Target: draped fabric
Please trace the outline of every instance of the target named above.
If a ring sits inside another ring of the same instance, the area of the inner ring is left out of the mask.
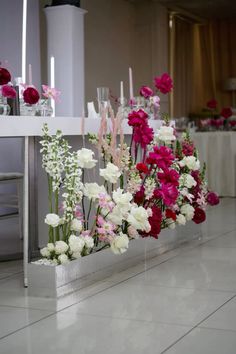
[[[219,108],[232,105],[232,92],[225,91],[224,86],[225,80],[231,77],[236,77],[236,47],[234,40],[236,33],[236,23],[232,21],[221,20],[208,22],[204,24],[200,24],[190,23],[179,18],[174,18],[174,24],[170,36],[171,45],[170,50],[171,59],[170,63],[175,85],[172,104],[172,115],[175,117],[187,116],[190,112],[200,112],[206,106],[206,102],[212,98],[216,98],[219,103]]]

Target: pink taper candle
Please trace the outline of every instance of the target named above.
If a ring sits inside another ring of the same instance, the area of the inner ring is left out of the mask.
[[[134,96],[133,91],[133,79],[132,72],[132,68],[129,68],[129,86],[130,94],[130,98],[131,100]]]

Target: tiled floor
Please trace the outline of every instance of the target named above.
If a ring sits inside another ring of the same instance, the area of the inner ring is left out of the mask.
[[[208,220],[202,227],[201,237],[165,254],[147,260],[145,264],[140,264],[109,277],[60,300],[46,299],[27,296],[27,290],[22,287],[22,262],[0,263],[0,354],[57,354],[63,353],[72,354],[156,354],[160,353],[173,354],[236,354],[236,199],[223,199],[220,205],[208,210]]]

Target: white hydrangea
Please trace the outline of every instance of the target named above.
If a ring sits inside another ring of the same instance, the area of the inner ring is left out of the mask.
[[[180,210],[181,214],[183,214],[185,216],[186,220],[192,220],[192,219],[194,215],[194,211],[195,211],[193,207],[189,204],[183,204],[185,205],[181,206]]]
[[[108,166],[104,169],[100,169],[100,176],[101,176],[106,180],[111,183],[116,183],[118,179],[121,175],[121,173],[118,167],[112,163],[110,162],[106,165]]]
[[[181,175],[179,180],[180,186],[184,187],[191,188],[197,185],[197,183],[193,177],[189,174],[185,174],[187,173]]]
[[[53,252],[55,249],[55,247],[53,243],[48,243],[47,246],[47,250],[48,248],[49,252]]]
[[[68,256],[66,254],[62,254],[58,256],[58,260],[60,263],[61,264],[65,264],[69,262]]]
[[[94,159],[94,153],[92,150],[84,148],[83,148],[77,151],[78,160],[78,163],[79,167],[83,168],[90,169],[94,167],[95,167],[97,160]]]
[[[94,241],[93,237],[87,235],[83,237],[85,244],[86,247],[90,249],[92,249],[94,246]]]
[[[176,140],[176,138],[174,134],[174,130],[173,127],[169,126],[161,126],[159,130],[157,130],[157,132],[155,136],[155,140],[157,140],[157,139],[166,143],[169,143]]]
[[[114,237],[114,238],[111,243],[111,249],[114,254],[122,254],[127,251],[129,244],[129,239],[127,235],[120,232],[120,234]]]
[[[189,169],[195,171],[195,170],[199,170],[200,168],[200,161],[194,156],[185,156],[179,163],[181,167],[187,166]]]
[[[69,243],[70,251],[73,253],[77,253],[77,252],[81,253],[85,245],[85,243],[84,238],[75,236],[76,235],[71,235],[69,238]]]
[[[148,221],[149,216],[147,210],[141,206],[133,205],[135,206],[132,206],[129,214],[127,220],[131,225],[132,226],[138,230],[149,232],[151,227]]]
[[[84,195],[90,199],[95,200],[99,198],[99,194],[102,193],[106,193],[106,190],[104,186],[100,186],[96,183],[85,183],[84,188]]]
[[[63,241],[56,241],[55,246],[55,253],[59,255],[62,254],[66,253],[67,252],[69,247],[67,243]]]
[[[46,215],[45,219],[45,223],[49,225],[49,226],[56,227],[60,224],[60,218],[57,214],[51,213],[50,213]]]
[[[186,223],[186,219],[184,215],[182,214],[178,214],[180,215],[177,215],[176,219],[176,223],[180,225],[185,225]]]
[[[40,252],[42,256],[46,258],[50,257],[50,252],[47,247],[45,247],[41,249]]]
[[[81,231],[83,227],[82,223],[78,218],[77,220],[76,218],[72,220],[70,226],[70,230],[73,231],[77,232],[81,232]]]

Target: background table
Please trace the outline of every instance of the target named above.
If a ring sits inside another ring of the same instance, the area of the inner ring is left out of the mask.
[[[199,157],[201,162],[206,162],[207,166],[207,176],[209,188],[210,189],[216,192],[221,196],[228,197],[236,197],[236,132],[228,132],[220,131],[218,132],[201,132],[192,134],[193,141],[194,141],[199,152]]]

